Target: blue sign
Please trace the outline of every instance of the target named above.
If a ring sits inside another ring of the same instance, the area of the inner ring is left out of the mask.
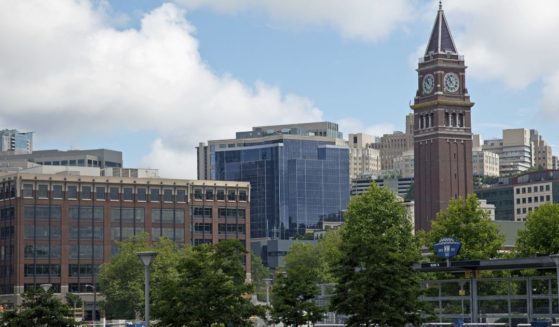
[[[435,254],[440,257],[446,259],[448,259],[457,255],[460,249],[461,245],[461,243],[451,238],[441,238],[438,243],[435,244],[434,247]]]

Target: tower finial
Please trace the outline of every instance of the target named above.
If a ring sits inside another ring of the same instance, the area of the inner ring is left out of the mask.
[[[442,0],[439,0],[439,10],[442,10]]]

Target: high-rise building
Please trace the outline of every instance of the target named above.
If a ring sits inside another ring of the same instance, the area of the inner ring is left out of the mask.
[[[313,123],[258,127],[254,127],[252,131],[236,133],[236,139],[209,141],[210,165],[205,169],[210,171],[211,178],[218,180],[239,180],[251,183],[251,238],[287,239],[297,234],[304,234],[307,228],[315,228],[324,217],[338,213],[346,208],[349,198],[349,150],[336,124],[328,122]]]
[[[542,136],[534,129],[530,129],[530,139],[533,145],[534,167],[545,170],[553,169],[553,157],[552,150],[551,146],[547,145]]]
[[[397,131],[391,134],[384,134],[379,141],[372,144],[371,147],[380,151],[381,163],[381,170],[394,170],[394,159],[400,156],[405,152],[413,149],[413,113],[406,116],[406,126],[405,132]]]
[[[350,151],[350,160],[349,164],[350,168],[350,178],[354,178],[360,175],[381,170],[380,158],[380,154],[378,150],[371,148],[371,144],[375,141],[374,137],[363,133],[356,134],[349,134],[348,139],[348,144]]]
[[[473,191],[471,112],[472,103],[467,90],[464,58],[457,51],[441,5],[439,9],[424,57],[420,58],[418,68],[418,88],[414,103],[411,107],[414,111],[415,201],[415,226],[417,230],[430,230],[431,222],[439,211],[447,209],[449,200],[460,197],[464,198]]]
[[[407,178],[414,178],[415,161],[413,148],[404,152],[399,156],[395,157],[393,160],[394,171],[396,171],[400,177]]]
[[[484,141],[483,150],[493,152],[499,154],[500,168],[500,176],[508,176],[518,174],[526,171],[534,166],[534,148],[533,143],[531,140],[531,134],[530,130],[523,128],[518,128],[516,129],[507,129],[503,130],[503,135],[502,139],[493,139]]]
[[[33,150],[33,132],[20,132],[16,130],[11,130],[5,129],[0,131],[0,153],[4,153],[6,152],[14,154],[20,154],[31,153]]]
[[[165,236],[180,245],[191,244],[215,243],[225,239],[239,240],[250,250],[250,190],[248,182],[194,181],[177,179],[110,177],[74,175],[81,170],[89,171],[95,168],[80,167],[74,169],[74,173],[36,174],[18,173],[0,175],[0,304],[9,308],[19,303],[23,291],[48,282],[55,293],[79,293],[85,302],[86,316],[91,317],[93,298],[91,285],[96,285],[96,275],[99,265],[110,261],[117,250],[116,243],[139,233],[148,233],[154,242]],[[245,257],[245,268],[250,272],[250,254]]]

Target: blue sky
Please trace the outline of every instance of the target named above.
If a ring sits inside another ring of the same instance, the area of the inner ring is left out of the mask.
[[[158,1],[61,1],[54,10],[31,0],[14,8],[0,8],[0,12],[12,12],[3,30],[19,30],[21,38],[17,40],[0,31],[0,43],[8,53],[0,56],[15,68],[0,69],[0,86],[7,86],[0,122],[5,127],[36,131],[36,146],[42,148],[81,148],[106,147],[123,151],[126,165],[160,168],[163,176],[195,178],[194,144],[211,139],[234,137],[234,131],[260,124],[295,122],[321,119],[338,122],[344,132],[366,132],[377,135],[404,128],[404,119],[416,91],[416,64],[430,33],[438,5],[436,1],[403,0],[349,0],[345,2],[330,0],[308,0],[303,7],[296,0],[179,0],[170,4]],[[484,138],[499,137],[503,128],[537,128],[549,144],[556,145],[559,91],[559,48],[544,37],[559,32],[559,2],[540,0],[528,5],[521,0],[448,0],[443,5],[459,51],[464,55],[468,66],[468,87],[474,103],[473,130]],[[31,17],[16,21],[19,13]],[[532,21],[535,11],[540,19]]]

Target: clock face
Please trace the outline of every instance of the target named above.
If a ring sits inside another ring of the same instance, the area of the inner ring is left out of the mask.
[[[433,75],[432,74],[428,74],[424,76],[423,81],[423,90],[424,94],[429,94],[433,91],[435,83],[435,80]]]
[[[455,73],[447,73],[444,77],[444,87],[445,91],[452,93],[454,93],[458,91],[459,87],[459,78],[457,74]]]

